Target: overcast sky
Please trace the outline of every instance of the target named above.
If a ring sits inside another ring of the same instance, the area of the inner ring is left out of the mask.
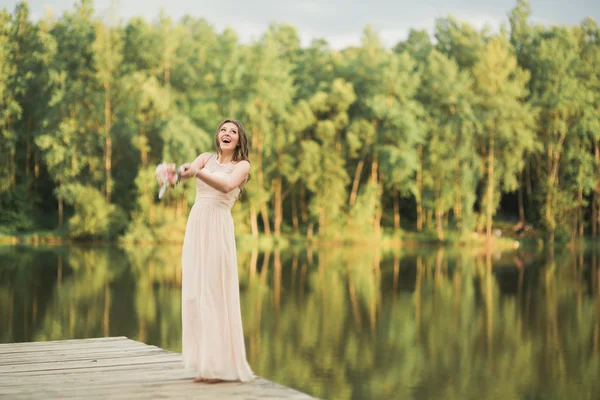
[[[260,36],[271,22],[288,22],[296,27],[305,45],[313,38],[326,38],[332,47],[339,48],[359,43],[364,27],[368,24],[378,31],[386,44],[390,46],[405,38],[410,28],[433,30],[435,19],[451,14],[480,28],[487,23],[496,29],[507,20],[507,13],[516,5],[516,0],[412,0],[365,0],[358,2],[335,0],[246,0],[112,0],[117,5],[118,14],[124,21],[134,16],[142,16],[149,20],[155,20],[161,8],[176,20],[187,13],[196,17],[204,17],[219,31],[228,25],[234,28],[243,42],[248,42]],[[589,16],[600,22],[600,0],[531,0],[533,23],[576,25]],[[73,8],[74,0],[28,0],[35,19],[45,16],[45,10],[48,6],[57,15]],[[94,4],[98,13],[110,8],[111,0],[96,0]],[[14,10],[17,0],[0,0],[0,8],[7,8],[10,13]]]

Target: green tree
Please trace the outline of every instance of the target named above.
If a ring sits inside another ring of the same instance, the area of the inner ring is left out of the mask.
[[[527,82],[530,75],[518,67],[516,58],[512,52],[508,42],[504,37],[496,36],[487,43],[480,59],[473,68],[474,84],[474,91],[476,98],[475,112],[478,123],[476,134],[481,152],[481,159],[485,161],[486,193],[483,197],[481,210],[485,210],[486,237],[491,238],[493,217],[497,210],[500,197],[498,191],[512,192],[518,188],[518,177],[524,165],[524,154],[533,150],[536,142],[533,114],[528,104],[524,103],[527,93]]]
[[[539,108],[538,134],[544,150],[539,153],[538,170],[541,178],[538,193],[542,212],[541,219],[548,233],[549,242],[553,242],[557,229],[562,237],[573,229],[569,221],[572,217],[576,217],[576,211],[582,204],[576,203],[577,189],[583,189],[581,183],[575,191],[569,190],[573,187],[566,177],[568,159],[566,155],[573,151],[582,149],[576,144],[594,130],[594,94],[578,76],[581,64],[580,51],[573,29],[564,28],[553,28],[538,35],[533,58],[532,76],[535,81],[532,87],[532,103]]]
[[[487,27],[480,32],[466,22],[461,22],[450,16],[445,18],[441,18],[436,21],[435,37],[437,41],[436,45],[436,49],[442,53],[456,60],[457,63],[461,69],[471,69],[476,64],[480,57],[484,53],[484,49],[487,39]]]
[[[429,34],[426,30],[416,30],[411,28],[406,40],[398,43],[394,48],[393,51],[398,54],[406,52],[412,56],[418,63],[425,63],[434,47]]]
[[[390,53],[383,47],[379,36],[368,26],[364,32],[360,47],[350,48],[343,51],[343,56],[336,65],[338,72],[345,80],[352,82],[357,99],[349,111],[349,115],[353,116],[353,129],[349,130],[349,144],[354,148],[362,148],[360,153],[350,150],[349,155],[357,160],[350,196],[350,218],[354,223],[361,222],[361,227],[353,228],[379,236],[382,211],[381,197],[383,193],[383,174],[380,167],[383,146],[388,143],[384,137],[389,131],[389,119],[394,118],[394,113],[389,113],[388,107],[394,103],[398,87],[407,83],[404,74],[405,64],[399,59],[395,66],[390,61]],[[369,165],[370,160],[370,174],[367,179],[362,179],[362,172],[365,165]],[[400,82],[393,82],[394,74],[399,73],[393,69],[400,69]],[[387,67],[389,72],[382,76],[381,71]],[[364,190],[360,191],[362,181]]]
[[[312,236],[312,225],[318,221],[319,235],[323,237],[339,233],[344,221],[344,212],[347,201],[346,186],[349,180],[345,167],[344,152],[341,138],[349,123],[347,111],[356,98],[352,85],[341,79],[335,79],[327,92],[317,92],[309,102],[314,118],[315,123],[311,128],[311,135],[300,142],[301,149],[299,167],[300,178],[312,195],[309,205],[309,213],[312,218],[308,230],[308,236]]]
[[[54,194],[58,200],[58,226],[62,228],[64,216],[64,198],[68,185],[89,180],[94,182],[97,176],[99,160],[96,150],[98,136],[88,133],[99,132],[94,105],[93,63],[92,44],[95,36],[92,21],[93,10],[89,2],[85,0],[77,5],[74,12],[68,13],[52,27],[50,33],[54,36],[58,46],[53,61],[54,69],[59,72],[53,75],[55,92],[50,102],[51,112],[43,133],[37,137],[35,143],[43,153],[43,158],[51,179],[56,185]],[[85,175],[79,176],[82,171]]]
[[[589,18],[581,23],[580,27],[575,29],[578,38],[581,58],[577,70],[578,79],[587,92],[588,96],[581,120],[577,125],[580,153],[585,155],[577,174],[577,182],[578,202],[580,206],[577,219],[579,227],[579,234],[583,236],[586,223],[586,209],[589,204],[591,208],[591,217],[589,221],[592,235],[595,236],[600,225],[600,173],[600,120],[596,117],[600,112],[600,29],[595,21]],[[591,201],[583,202],[583,195],[587,195],[593,193]]]
[[[477,172],[478,159],[473,151],[473,128],[474,122],[472,92],[472,79],[466,71],[460,71],[456,63],[434,49],[430,54],[423,69],[421,86],[417,96],[426,111],[424,119],[427,135],[424,141],[425,145],[420,153],[423,158],[420,168],[423,172],[422,182],[418,178],[415,186],[416,196],[422,197],[425,193],[425,203],[434,210],[437,234],[440,239],[444,239],[443,216],[453,208],[455,221],[462,226],[465,232],[472,228],[471,217],[474,200],[475,184],[479,178]]]
[[[385,188],[390,192],[394,203],[394,227],[397,231],[400,227],[399,198],[414,192],[413,177],[418,167],[417,146],[423,142],[423,127],[420,121],[423,112],[422,105],[414,98],[420,85],[420,76],[415,70],[415,63],[408,54],[390,54],[385,63],[381,66],[380,81],[381,92],[367,100],[373,117],[379,126],[379,133],[375,150],[381,155],[374,154],[374,159],[381,158],[379,174],[379,202],[384,201]],[[383,214],[383,203],[375,215],[374,225],[375,233],[378,236]],[[376,181],[374,174],[378,170],[372,168],[371,174],[371,180]]]
[[[13,22],[11,17],[4,9],[0,13],[0,111],[0,124],[1,150],[2,158],[0,162],[0,189],[4,192],[14,189],[16,182],[16,173],[17,169],[16,160],[16,152],[17,136],[14,130],[14,122],[20,118],[22,109],[16,99],[18,87],[17,86],[17,69],[12,31]]]
[[[291,76],[292,67],[291,60],[281,57],[288,52],[287,42],[280,42],[282,28],[273,25],[262,39],[248,49],[248,63],[251,67],[246,73],[245,79],[246,83],[247,101],[244,112],[245,122],[249,127],[250,141],[250,150],[253,177],[248,184],[251,222],[253,227],[258,226],[256,221],[259,211],[262,217],[263,229],[266,235],[271,235],[271,220],[268,205],[274,195],[275,205],[275,235],[281,235],[283,177],[279,168],[283,161],[282,154],[290,145],[293,139],[286,130],[286,118],[291,108],[294,94],[293,80]]]
[[[119,94],[120,90],[118,86],[120,83],[120,66],[123,58],[122,49],[121,31],[119,27],[114,26],[115,11],[111,10],[113,20],[105,23],[100,20],[96,20],[94,25],[95,31],[95,40],[92,46],[96,74],[96,78],[103,89],[104,105],[104,173],[105,177],[104,188],[106,196],[106,202],[111,203],[112,183],[112,157],[113,150],[111,130],[115,105],[114,96]]]

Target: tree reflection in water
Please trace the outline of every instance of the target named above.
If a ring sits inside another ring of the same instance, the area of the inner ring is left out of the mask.
[[[243,320],[249,361],[257,374],[325,399],[380,398],[433,398],[456,399],[502,398],[594,399],[600,396],[600,251],[581,247],[560,251],[522,251],[502,254],[469,252],[459,248],[431,248],[384,250],[370,247],[322,247],[240,251],[238,256]],[[96,247],[0,247],[0,294],[1,342],[49,340],[122,335],[175,351],[181,349],[180,246]]]

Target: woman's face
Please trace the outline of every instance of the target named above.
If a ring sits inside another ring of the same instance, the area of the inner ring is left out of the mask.
[[[218,138],[219,146],[222,151],[234,151],[239,141],[239,130],[236,124],[229,122],[220,127],[218,134]]]

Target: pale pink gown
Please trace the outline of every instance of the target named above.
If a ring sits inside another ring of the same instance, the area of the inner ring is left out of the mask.
[[[182,353],[185,367],[195,370],[198,376],[205,378],[214,378],[237,381],[249,381],[255,377],[247,361],[245,347],[240,306],[238,272],[233,220],[230,211],[241,189],[237,188],[228,193],[222,193],[196,178],[196,199],[188,218],[182,253]],[[203,169],[213,174],[226,175],[232,172],[234,165],[220,165],[213,154]]]

